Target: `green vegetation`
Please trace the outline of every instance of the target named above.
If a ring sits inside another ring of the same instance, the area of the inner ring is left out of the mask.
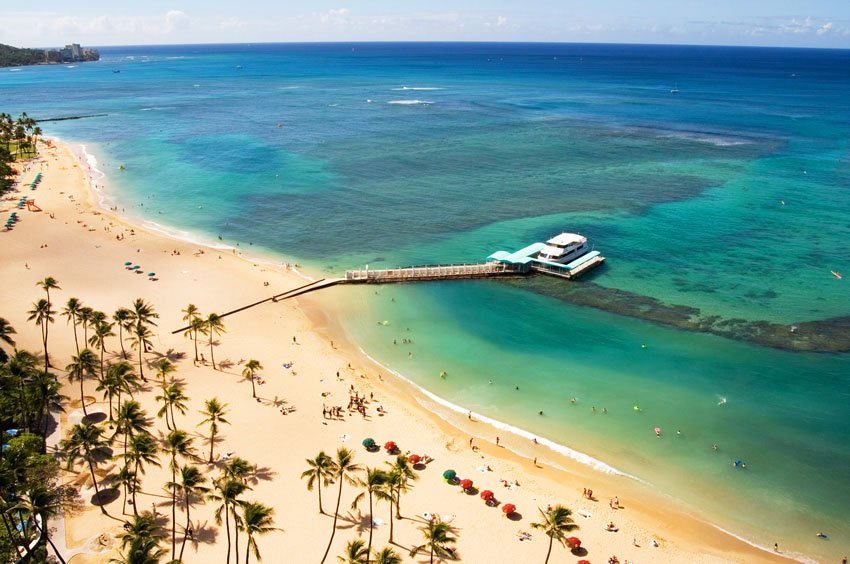
[[[20,66],[33,65],[49,62],[45,50],[34,49],[18,48],[3,44],[0,44],[0,67]]]
[[[0,197],[12,188],[15,176],[15,172],[11,165],[14,160],[34,157],[36,153],[36,147],[38,139],[42,134],[41,128],[37,126],[36,121],[23,112],[15,121],[10,114],[0,113]]]

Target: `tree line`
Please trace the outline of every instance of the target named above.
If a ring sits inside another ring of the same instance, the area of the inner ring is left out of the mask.
[[[0,197],[12,188],[15,180],[15,171],[10,164],[17,159],[28,158],[35,155],[38,138],[42,135],[42,131],[34,119],[23,113],[16,119],[5,113],[0,113]]]

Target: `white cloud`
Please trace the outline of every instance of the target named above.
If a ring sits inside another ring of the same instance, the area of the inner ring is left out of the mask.
[[[502,16],[498,16],[496,21],[496,25],[497,27],[501,27],[505,25],[506,24],[508,20],[506,17]]]
[[[165,24],[166,30],[170,32],[173,31],[185,30],[189,27],[190,21],[189,17],[185,12],[178,10],[170,10],[165,15]]]
[[[834,27],[832,22],[828,22],[819,28],[816,32],[817,35],[823,35],[829,33],[833,28]]]

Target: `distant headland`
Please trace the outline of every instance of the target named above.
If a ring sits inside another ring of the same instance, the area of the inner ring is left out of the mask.
[[[60,49],[49,49],[45,50],[39,49],[18,48],[6,45],[0,44],[0,67],[21,66],[43,64],[58,64],[72,62],[96,61],[100,59],[100,54],[96,49],[84,48],[77,44],[70,44]]]

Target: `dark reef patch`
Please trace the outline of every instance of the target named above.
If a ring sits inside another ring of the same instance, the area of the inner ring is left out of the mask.
[[[738,318],[727,319],[716,315],[703,314],[700,309],[683,305],[667,304],[655,298],[613,288],[607,288],[591,282],[566,283],[543,276],[536,276],[527,278],[504,280],[509,284],[577,305],[592,307],[620,315],[628,316],[679,329],[707,333],[778,349],[793,351],[828,352],[850,352],[850,316],[839,317],[789,324],[784,324],[761,320],[750,320]],[[772,292],[766,292],[757,297],[764,299],[773,298]]]

